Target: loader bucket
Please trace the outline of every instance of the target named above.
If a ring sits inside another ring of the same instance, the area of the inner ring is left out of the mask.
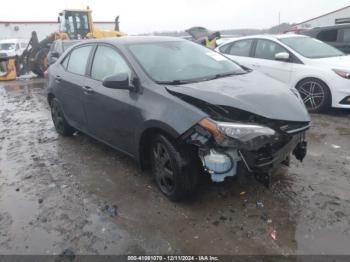
[[[5,59],[0,59],[0,81],[4,81],[15,80],[17,76],[16,67],[16,62],[15,58],[7,58]]]

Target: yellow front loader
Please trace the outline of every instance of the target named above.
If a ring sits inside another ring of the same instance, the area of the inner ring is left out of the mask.
[[[103,31],[99,29],[93,24],[92,15],[91,16],[92,11],[88,8],[85,10],[65,10],[60,13],[58,18],[59,26],[59,32],[54,32],[43,40],[39,42],[36,32],[33,32],[29,43],[26,49],[21,56],[10,58],[0,58],[0,81],[17,79],[16,77],[27,73],[32,72],[42,77],[48,66],[47,55],[51,45],[56,40],[79,40],[95,38],[116,37],[126,36],[126,34],[119,31],[119,17],[116,18],[114,30]]]

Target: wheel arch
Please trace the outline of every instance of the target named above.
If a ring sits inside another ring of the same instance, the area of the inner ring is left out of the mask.
[[[55,97],[55,95],[53,93],[49,92],[47,96],[47,99],[50,106],[52,101]]]
[[[150,156],[149,152],[151,145],[151,143],[154,137],[159,134],[163,135],[169,139],[170,141],[175,142],[179,136],[179,134],[172,128],[168,126],[163,123],[162,124],[158,123],[158,124],[144,128],[142,132],[140,133],[137,146],[138,158],[139,163],[142,170],[146,170],[150,168]]]

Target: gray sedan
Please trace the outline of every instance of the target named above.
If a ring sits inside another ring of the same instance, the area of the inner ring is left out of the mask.
[[[140,165],[142,169],[151,169],[160,190],[171,200],[180,200],[194,193],[200,175],[209,175],[214,182],[222,182],[228,177],[253,175],[268,187],[271,175],[281,164],[287,164],[291,155],[302,161],[306,154],[305,132],[309,128],[310,118],[298,93],[283,84],[260,73],[244,68],[222,55],[197,44],[182,39],[166,37],[122,37],[110,39],[84,41],[66,51],[49,69],[48,77],[48,101],[50,105],[54,124],[57,132],[64,136],[71,135],[77,130],[87,134],[104,143],[133,157]]]

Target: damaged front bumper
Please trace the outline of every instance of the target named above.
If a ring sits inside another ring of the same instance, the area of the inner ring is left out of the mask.
[[[309,127],[309,123],[303,123],[293,130],[283,131],[279,130],[274,133],[267,136],[256,137],[249,141],[242,143],[236,139],[232,139],[227,137],[218,139],[216,138],[219,134],[214,132],[211,128],[205,128],[199,124],[185,134],[186,143],[192,144],[198,147],[199,157],[203,165],[204,170],[211,175],[212,181],[217,182],[222,182],[228,177],[233,177],[241,173],[243,168],[255,176],[255,178],[266,186],[270,185],[271,174],[275,171],[293,154],[299,161],[302,161],[306,155],[307,149],[307,143],[305,140],[305,134]]]

